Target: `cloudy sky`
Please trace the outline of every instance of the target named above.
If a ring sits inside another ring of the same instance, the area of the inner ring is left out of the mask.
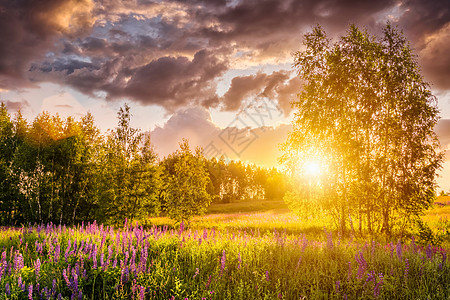
[[[321,24],[331,39],[343,35],[351,22],[366,29],[376,35],[388,20],[402,29],[414,49],[426,80],[431,83],[434,94],[438,97],[442,119],[436,129],[444,149],[450,145],[450,0],[374,1],[350,0],[86,0],[0,0],[0,100],[6,103],[12,113],[20,108],[29,120],[45,110],[65,116],[80,116],[89,111],[94,114],[97,123],[102,130],[115,127],[117,109],[126,102],[132,107],[133,125],[151,133],[153,143],[161,157],[174,151],[183,137],[189,138],[192,145],[202,145],[208,155],[222,155],[268,166],[276,165],[279,154],[278,144],[286,139],[292,117],[290,103],[302,87],[292,68],[292,53],[302,49],[302,35],[316,24]],[[450,190],[450,156],[438,184],[446,190]]]

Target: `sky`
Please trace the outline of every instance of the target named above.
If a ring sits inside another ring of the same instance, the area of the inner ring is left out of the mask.
[[[450,0],[374,1],[350,0],[67,0],[0,0],[0,98],[12,113],[20,109],[27,119],[32,120],[42,111],[68,116],[80,117],[90,111],[102,131],[116,127],[118,109],[126,103],[130,105],[133,116],[132,125],[150,133],[153,145],[161,158],[177,149],[182,138],[188,138],[192,146],[202,146],[206,156],[221,156],[266,166],[277,166],[277,159],[280,155],[279,144],[285,141],[290,130],[293,112],[290,104],[302,88],[293,66],[293,53],[302,49],[302,36],[318,23],[332,40],[344,35],[350,23],[377,35],[388,21],[402,30],[417,55],[421,71],[437,98],[441,119],[435,129],[445,150],[450,147]],[[450,155],[447,155],[438,183],[445,191],[450,190]]]

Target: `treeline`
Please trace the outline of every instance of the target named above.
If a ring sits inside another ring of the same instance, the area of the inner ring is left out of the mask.
[[[289,188],[285,176],[275,169],[267,169],[232,161],[227,163],[222,159],[206,159],[202,154],[201,149],[191,150],[186,139],[180,145],[180,149],[163,159],[158,158],[150,143],[150,136],[130,126],[131,115],[129,105],[119,110],[117,127],[102,135],[95,125],[93,116],[88,112],[79,122],[70,117],[63,119],[45,112],[38,115],[30,125],[19,112],[11,116],[3,102],[0,107],[0,223],[6,225],[51,222],[58,224],[74,224],[83,221],[97,221],[111,224],[122,223],[124,219],[143,219],[151,215],[165,214],[178,221],[187,220],[194,215],[204,213],[211,202],[224,203],[247,200],[281,199]]]

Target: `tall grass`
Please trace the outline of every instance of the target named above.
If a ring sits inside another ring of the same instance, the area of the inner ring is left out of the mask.
[[[0,242],[1,252],[0,271],[0,298],[5,299],[300,299],[358,299],[442,299],[450,294],[450,272],[447,260],[447,249],[429,246],[421,247],[412,242],[408,244],[344,239],[323,230],[314,240],[302,234],[289,234],[276,230],[263,233],[259,230],[186,229],[183,224],[177,229],[155,226],[146,230],[141,226],[126,224],[121,230],[94,224],[71,228],[52,225],[16,228],[2,228]]]

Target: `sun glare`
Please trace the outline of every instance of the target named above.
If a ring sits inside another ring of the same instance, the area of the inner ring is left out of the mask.
[[[320,175],[321,171],[320,164],[317,162],[313,161],[309,161],[304,163],[304,171],[305,175],[313,176],[317,176]]]

